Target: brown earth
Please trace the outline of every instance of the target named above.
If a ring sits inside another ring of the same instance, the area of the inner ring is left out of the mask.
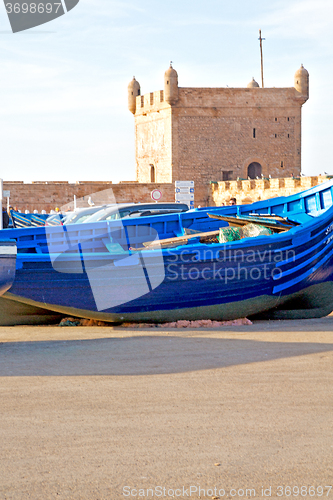
[[[245,498],[264,498],[262,487],[271,498],[333,498],[332,455],[333,316],[316,320],[256,322],[252,325],[214,329],[136,329],[104,327],[0,327],[0,499],[60,499],[107,500],[132,498]],[[283,490],[279,486],[296,488]]]

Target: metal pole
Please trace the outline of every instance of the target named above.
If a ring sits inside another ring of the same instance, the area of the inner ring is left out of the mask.
[[[263,69],[263,55],[262,44],[262,40],[266,40],[261,36],[261,30],[259,30],[259,37],[260,45],[261,63],[261,74],[262,88],[264,88],[264,84]]]

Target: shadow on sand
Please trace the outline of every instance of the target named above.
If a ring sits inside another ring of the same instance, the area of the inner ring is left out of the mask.
[[[12,342],[0,344],[0,376],[117,376],[167,374],[220,368],[251,363],[263,362],[312,354],[333,351],[333,343],[297,342],[268,342],[258,340],[219,338],[169,336],[161,334],[157,336],[147,335],[119,338],[110,338],[82,340],[53,341]]]

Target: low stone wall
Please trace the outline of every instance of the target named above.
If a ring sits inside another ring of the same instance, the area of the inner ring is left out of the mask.
[[[174,184],[168,183],[151,183],[143,184],[135,182],[122,182],[118,184],[112,184],[112,182],[80,182],[73,184],[66,182],[34,182],[30,184],[26,184],[22,182],[4,182],[3,190],[10,190],[10,205],[22,211],[28,210],[30,212],[36,210],[40,213],[43,209],[48,213],[57,207],[61,208],[69,204],[73,206],[74,194],[78,201],[77,206],[83,206],[88,207],[88,202],[89,196],[96,205],[104,202],[131,203],[144,203],[154,202],[151,198],[151,192],[156,189],[160,190],[162,194],[161,202],[175,202],[175,189]],[[196,205],[204,206],[209,204],[210,185],[196,186],[195,199]],[[106,190],[112,190],[113,196],[109,196],[107,201],[101,192]],[[3,206],[6,206],[6,199],[3,199]]]
[[[152,183],[122,182],[115,184],[107,182],[79,182],[72,184],[65,182],[35,182],[28,184],[21,182],[4,182],[4,190],[10,190],[10,205],[22,211],[28,210],[29,212],[46,210],[46,212],[72,204],[69,208],[73,208],[74,194],[77,199],[77,206],[83,206],[87,207],[90,196],[95,205],[107,202],[127,203],[152,202],[151,192],[158,188],[162,194],[161,202],[175,202],[175,189],[173,183]],[[235,197],[238,204],[250,203],[261,200],[279,196],[287,196],[307,189],[328,180],[326,176],[316,177],[284,178],[230,181],[195,184],[195,206],[210,206],[228,204],[231,197]],[[107,200],[102,192],[106,190],[112,190],[112,195]],[[3,199],[4,207],[7,199]]]
[[[219,206],[224,204],[228,206],[230,198],[235,197],[238,204],[246,204],[275,197],[284,196],[288,196],[305,190],[329,180],[328,176],[318,176],[293,178],[280,178],[247,180],[229,181],[216,182],[211,184],[211,204]]]

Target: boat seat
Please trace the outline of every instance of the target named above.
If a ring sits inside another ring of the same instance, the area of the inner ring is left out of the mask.
[[[319,210],[317,210],[309,212],[308,213],[309,216],[313,217],[317,217],[321,215],[327,211],[327,208]]]
[[[301,224],[308,222],[315,216],[310,213],[299,212],[301,213],[292,214],[292,216],[288,217],[291,220],[297,222]]]

